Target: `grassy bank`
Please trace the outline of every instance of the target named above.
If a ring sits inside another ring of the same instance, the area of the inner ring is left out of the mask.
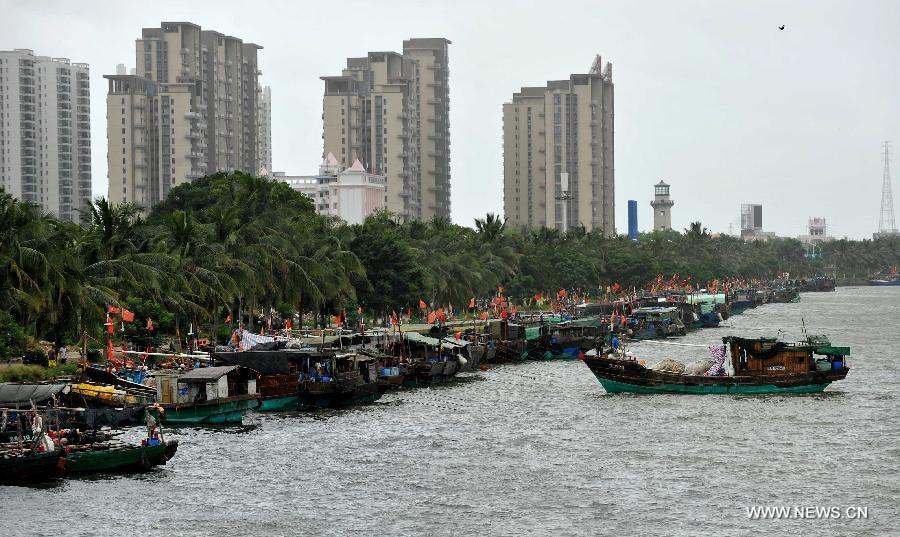
[[[42,381],[51,379],[62,376],[71,376],[78,371],[78,363],[70,363],[65,365],[52,368],[47,368],[37,365],[27,365],[17,364],[0,367],[0,382]]]

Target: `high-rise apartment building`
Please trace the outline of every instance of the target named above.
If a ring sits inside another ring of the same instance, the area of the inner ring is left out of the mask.
[[[521,228],[547,227],[558,229],[571,229],[582,224],[588,231],[601,229],[606,236],[615,235],[614,176],[614,98],[611,63],[603,65],[598,55],[588,74],[572,74],[568,80],[549,81],[545,87],[523,87],[503,108],[504,210],[508,224]],[[563,177],[567,173],[569,190],[563,191]],[[565,213],[567,221],[565,226],[562,220]]]
[[[0,51],[0,188],[20,199],[33,203],[64,220],[78,222],[87,214],[91,196],[90,95],[89,80],[89,66],[84,63],[72,63],[68,59],[35,56],[31,50],[17,49],[12,51]]]
[[[259,173],[258,148],[258,76],[257,51],[262,47],[186,22],[163,22],[160,28],[145,28],[136,43],[136,68],[133,75],[109,75],[109,92],[107,98],[107,121],[109,180],[109,199],[114,202],[136,202],[148,208],[165,197],[174,186],[219,171],[241,171],[252,174]]]
[[[341,166],[348,167],[358,158],[367,171],[386,178],[386,208],[405,220],[430,220],[436,216],[450,218],[449,120],[449,95],[447,59],[448,39],[430,39],[411,39],[404,42],[404,52],[370,52],[366,57],[348,58],[346,67],[340,76],[321,77],[325,84],[323,103],[323,156],[333,152]]]
[[[261,170],[264,169],[268,172],[272,172],[272,152],[271,117],[271,88],[268,86],[258,88],[258,125],[257,142],[258,154],[257,159]]]

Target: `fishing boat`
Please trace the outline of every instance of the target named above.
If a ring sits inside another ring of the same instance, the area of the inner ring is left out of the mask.
[[[214,352],[210,355],[216,365],[238,365],[257,372],[257,388],[260,398],[260,404],[255,410],[262,412],[276,412],[294,410],[298,409],[298,380],[301,373],[307,371],[310,356],[320,355],[320,351],[309,349],[281,349],[225,352]]]
[[[636,339],[654,339],[686,335],[686,329],[681,319],[681,311],[674,307],[642,307],[634,310],[629,317],[628,325],[632,332],[632,337]]]
[[[66,461],[65,452],[59,449],[43,452],[28,448],[20,449],[9,446],[0,445],[0,484],[9,485],[14,485],[49,481],[61,475]]]
[[[526,328],[522,325],[509,322],[506,320],[492,320],[488,326],[488,333],[492,336],[495,346],[495,353],[492,361],[496,363],[515,362],[519,362],[525,360],[527,356]]]
[[[16,441],[0,445],[0,484],[8,484],[15,485],[47,481],[59,476],[64,468],[66,453],[56,445],[47,433],[50,420],[50,410],[42,412],[32,410],[15,416],[13,427],[16,431]],[[0,429],[4,429],[10,424],[8,420],[9,412],[4,409],[0,423]]]
[[[868,284],[871,286],[900,286],[900,274],[896,273],[892,273],[882,277],[878,277],[868,280]]]
[[[800,301],[800,296],[799,289],[792,287],[784,287],[773,290],[771,302],[776,303],[796,303]]]
[[[178,440],[163,441],[155,438],[143,440],[140,445],[135,445],[117,442],[106,442],[81,445],[69,445],[65,466],[65,475],[106,472],[144,471],[156,466],[166,464],[176,453],[178,446]]]
[[[327,353],[316,355],[315,362],[310,365],[309,373],[302,374],[299,383],[299,405],[303,408],[315,408],[338,407],[374,402],[382,396],[378,386],[376,359],[370,355],[352,353]]]
[[[260,399],[256,386],[256,373],[248,368],[233,365],[231,366],[203,367],[194,369],[186,373],[181,373],[166,371],[156,373],[157,387],[157,400],[165,412],[147,409],[166,425],[241,424],[244,412],[259,407]]]
[[[577,359],[586,352],[596,347],[598,341],[602,338],[599,320],[593,322],[589,319],[569,321],[554,325],[541,327],[542,335],[540,342],[540,358],[545,360],[564,359]]]
[[[741,288],[732,290],[729,296],[729,302],[731,314],[736,315],[742,313],[748,309],[754,308],[757,306],[756,297],[756,290],[752,289]]]
[[[821,392],[832,382],[845,378],[849,371],[846,361],[850,348],[832,346],[826,337],[818,336],[794,343],[777,341],[773,338],[744,338],[730,336],[722,338],[724,345],[710,348],[715,358],[707,370],[698,374],[685,374],[685,365],[668,359],[650,367],[621,352],[593,352],[584,358],[585,363],[608,393],[675,394],[780,394]]]

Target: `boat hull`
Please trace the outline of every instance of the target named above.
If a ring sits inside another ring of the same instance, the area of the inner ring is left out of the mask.
[[[13,485],[48,481],[57,477],[62,473],[66,459],[61,451],[57,450],[49,453],[40,453],[26,456],[6,458],[0,458],[0,484],[6,484]]]
[[[702,385],[668,384],[662,384],[651,386],[643,386],[604,378],[597,376],[598,381],[608,393],[661,394],[741,394],[745,395],[764,394],[797,394],[822,392],[831,382],[790,387],[780,387],[773,384],[743,385],[739,384],[706,386]]]
[[[257,398],[243,398],[215,403],[210,403],[184,406],[180,405],[163,405],[165,412],[161,420],[163,424],[170,425],[241,425],[243,413],[249,410],[253,410],[259,407],[261,401]]]
[[[90,451],[72,451],[67,458],[65,468],[65,474],[82,474],[100,472],[131,471],[139,471],[146,470],[158,465],[164,464],[174,455],[178,445],[178,441],[170,441],[166,443],[161,443],[155,446],[133,446],[128,448]]]
[[[900,286],[900,279],[891,281],[887,280],[869,280],[868,283],[871,286]]]
[[[296,410],[299,405],[299,397],[295,394],[293,395],[262,398],[259,406],[255,411],[262,412],[278,412]]]
[[[334,383],[318,383],[324,386],[312,386],[312,390],[307,389],[299,394],[299,406],[304,409],[327,408],[343,407],[374,402],[380,398],[382,393],[379,388],[377,383],[364,383],[347,390],[342,390],[338,385],[328,385]]]
[[[600,383],[608,393],[665,394],[734,394],[747,395],[770,394],[800,394],[822,392],[831,382],[845,378],[849,370],[846,366],[836,370],[815,371],[799,374],[757,376],[738,376],[732,377],[683,375],[644,368],[633,361],[613,359],[604,357],[588,356],[584,361]]]

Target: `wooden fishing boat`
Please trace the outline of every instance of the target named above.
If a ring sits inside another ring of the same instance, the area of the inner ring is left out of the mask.
[[[785,288],[774,289],[771,302],[776,303],[796,303],[800,301],[800,296],[799,289],[790,287],[783,287]]]
[[[900,286],[900,274],[889,274],[883,277],[878,277],[868,280],[868,284],[871,286]]]
[[[577,321],[569,321],[549,326],[541,327],[542,336],[540,340],[540,358],[545,360],[568,359],[576,359],[597,346],[602,337],[598,320],[596,325]]]
[[[632,338],[637,339],[655,339],[685,335],[686,329],[681,319],[681,313],[678,308],[670,307],[642,307],[634,310],[629,317],[629,327],[632,331]]]
[[[493,338],[495,349],[495,353],[491,361],[492,363],[520,362],[524,360],[528,357],[527,351],[526,328],[522,325],[509,322],[505,320],[492,320],[488,326],[489,333]]]
[[[260,405],[254,410],[262,412],[276,412],[296,410],[299,404],[298,393],[298,381],[300,373],[306,370],[309,357],[318,354],[320,351],[287,349],[276,349],[272,350],[258,350],[227,352],[214,352],[210,355],[216,365],[238,365],[257,372],[257,388],[260,398]]]
[[[252,370],[238,366],[221,366],[194,369],[186,373],[164,372],[157,372],[157,399],[164,411],[161,416],[156,409],[147,409],[163,423],[168,425],[237,424],[242,423],[242,416],[246,411],[256,409],[260,403],[260,397],[256,388],[256,374]]]
[[[165,442],[155,439],[143,441],[141,445],[134,445],[112,442],[82,445],[70,445],[65,466],[65,475],[105,472],[144,471],[159,465],[165,465],[175,454],[178,447],[178,440],[172,440]]]
[[[325,354],[318,357],[309,374],[299,380],[299,403],[302,408],[315,408],[338,407],[374,402],[381,397],[377,381],[376,358],[362,354],[351,353],[347,354]]]
[[[756,295],[756,290],[752,289],[733,289],[729,296],[729,303],[732,316],[742,313],[748,309],[755,308],[757,304],[755,299]]]
[[[675,394],[780,394],[821,392],[832,382],[845,378],[849,371],[845,359],[851,350],[847,347],[834,347],[825,337],[812,337],[797,343],[780,342],[772,338],[747,339],[730,336],[724,338],[718,372],[730,371],[734,374],[685,375],[677,372],[648,368],[635,360],[616,353],[602,353],[585,356],[584,362],[608,393]]]
[[[0,453],[0,484],[11,485],[34,483],[49,481],[61,475],[66,461],[65,452],[59,449],[46,452],[41,452],[30,449],[23,449],[1,448]]]

